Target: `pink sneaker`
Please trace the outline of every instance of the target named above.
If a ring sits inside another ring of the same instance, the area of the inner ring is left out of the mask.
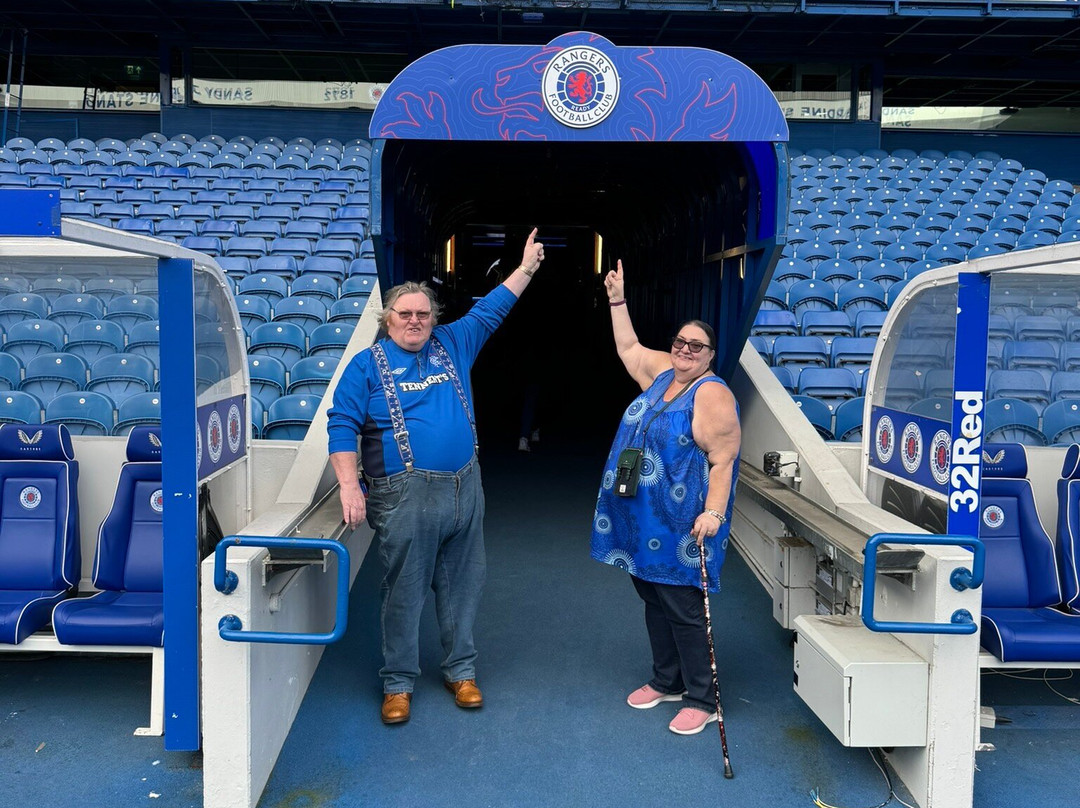
[[[685,735],[697,734],[703,730],[707,724],[718,721],[716,712],[708,713],[699,709],[687,707],[680,710],[669,725],[669,729],[676,734]]]
[[[683,693],[675,694],[664,694],[654,689],[647,684],[632,692],[627,699],[627,703],[632,707],[638,709],[649,709],[654,707],[663,702],[668,702],[681,701]]]

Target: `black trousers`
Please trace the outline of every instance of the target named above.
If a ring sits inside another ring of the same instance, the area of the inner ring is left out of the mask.
[[[714,713],[715,703],[705,621],[703,596],[701,590],[694,587],[654,583],[631,576],[635,588],[645,605],[645,620],[653,656],[653,678],[649,683],[653,689],[666,694],[686,692],[682,705]]]

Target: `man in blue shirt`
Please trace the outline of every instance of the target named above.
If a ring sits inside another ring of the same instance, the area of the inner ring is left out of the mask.
[[[545,255],[534,230],[527,239],[520,265],[497,287],[454,324],[437,325],[440,308],[430,287],[410,282],[389,290],[379,322],[388,335],[354,357],[339,380],[328,416],[329,456],[338,480],[344,520],[351,528],[367,517],[373,528],[385,572],[382,588],[383,687],[382,721],[388,725],[408,721],[414,681],[419,674],[419,623],[428,588],[433,589],[444,657],[441,667],[445,683],[460,708],[482,707],[482,695],[476,684],[473,626],[486,573],[483,533],[484,499],[477,459],[470,370],[480,350],[532,279]],[[357,473],[357,437],[368,494],[363,493]]]

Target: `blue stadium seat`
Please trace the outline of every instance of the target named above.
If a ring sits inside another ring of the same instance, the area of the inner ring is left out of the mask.
[[[94,566],[93,586],[101,591],[90,597],[70,600],[57,606],[53,616],[54,629],[59,642],[66,645],[162,646],[164,631],[163,586],[163,554],[161,446],[160,429],[143,426],[132,430],[127,443],[127,461],[122,465],[111,508],[99,530]]]
[[[275,220],[261,219],[255,219],[240,223],[240,236],[260,238],[266,241],[270,241],[280,237],[283,231],[281,223]]]
[[[63,427],[37,427],[26,429],[16,423],[0,425],[0,493],[3,497],[0,509],[0,643],[16,645],[49,623],[54,607],[77,588],[81,569],[78,496],[78,466],[68,431]]]
[[[43,296],[30,292],[9,294],[0,299],[0,326],[6,333],[14,323],[29,319],[46,319],[48,311],[48,304]]]
[[[853,280],[859,276],[859,270],[853,263],[844,259],[836,258],[829,260],[823,261],[814,268],[814,277],[832,286],[834,290],[840,287],[847,282]]]
[[[1016,340],[1049,341],[1057,344],[1065,341],[1065,330],[1064,325],[1058,318],[1048,315],[1030,315],[1023,314],[1016,316],[1014,322]]]
[[[1050,445],[1065,445],[1080,443],[1080,397],[1060,399],[1048,406],[1043,412],[1042,431]]]
[[[1026,449],[1015,443],[989,443],[984,445],[985,454],[996,461],[983,464],[980,538],[985,546],[986,560],[983,594],[981,645],[1003,661],[1080,661],[1080,636],[1073,617],[1053,608],[1063,601],[1054,544],[1041,525],[1028,472]]]
[[[866,397],[860,396],[840,403],[835,410],[834,418],[835,422],[834,439],[847,442],[862,442],[863,416]]]
[[[288,295],[288,286],[285,278],[280,275],[267,273],[258,273],[249,275],[241,280],[238,286],[238,293],[241,295],[261,297],[267,300],[272,306]]]
[[[251,273],[252,268],[251,259],[244,257],[231,257],[223,256],[215,259],[220,267],[226,275],[235,280],[240,279]]]
[[[1027,341],[1007,340],[1004,345],[1003,354],[1004,369],[1013,370],[1032,369],[1045,371],[1044,376],[1057,370],[1059,365],[1057,343],[1044,341]]]
[[[330,305],[338,299],[340,290],[338,282],[333,275],[313,272],[309,274],[303,273],[290,284],[290,293],[294,296],[308,296],[316,298],[326,305]]]
[[[313,249],[313,242],[307,239],[297,238],[279,238],[271,241],[269,249],[269,254],[277,256],[290,256],[299,261],[311,254]]]
[[[799,334],[798,325],[793,314],[788,311],[764,310],[758,312],[751,327],[751,335],[769,338],[770,345],[774,337],[784,335],[795,336]]]
[[[353,329],[351,325],[343,323],[327,323],[315,328],[310,334],[308,356],[321,356],[328,355],[340,358],[343,354],[348,342],[352,335]]]
[[[836,307],[834,301],[835,290],[829,285],[823,282],[814,280],[796,282],[787,291],[787,296],[789,308],[795,315],[796,319],[800,318],[805,311],[812,310],[835,310]]]
[[[986,402],[984,420],[985,435],[988,442],[1012,442],[1034,446],[1047,446],[1047,440],[1039,428],[1039,412],[1029,403],[1018,398],[996,397]],[[993,371],[992,374],[1008,371]]]
[[[306,436],[311,421],[320,403],[321,397],[314,394],[295,394],[284,396],[274,401],[267,410],[267,422],[262,433],[265,439],[276,439],[299,440]]]
[[[275,303],[272,322],[292,322],[301,326],[308,334],[316,327],[326,322],[328,313],[325,303],[314,297],[303,295],[287,297]]]
[[[236,303],[241,322],[247,333],[256,326],[270,321],[272,314],[271,306],[268,300],[260,296],[242,294],[236,298]]]
[[[157,319],[136,324],[129,330],[127,337],[127,352],[148,357],[157,364],[159,356],[160,325]]]
[[[161,415],[161,409],[160,392],[145,392],[132,395],[119,403],[117,409],[117,423],[113,430],[113,435],[126,436],[136,427],[160,425]]]
[[[121,353],[102,357],[94,362],[90,369],[90,379],[86,386],[86,390],[106,395],[114,404],[119,404],[132,395],[153,390],[155,385],[155,363],[143,354]]]
[[[207,220],[199,225],[199,236],[215,238],[222,242],[239,234],[239,225],[233,221]],[[222,251],[218,248],[218,252]]]
[[[7,329],[7,339],[3,347],[5,353],[15,358],[23,367],[34,357],[47,353],[62,351],[64,346],[65,330],[58,324],[47,320],[32,319],[14,323]]]
[[[952,410],[952,402],[951,398],[932,398],[921,399],[908,407],[910,413],[943,421],[951,422]]]
[[[252,392],[260,397],[264,402],[268,402],[286,393],[287,377],[288,370],[285,363],[276,357],[267,355],[248,355],[248,362],[249,376]]]
[[[341,285],[340,297],[343,299],[352,297],[365,298],[369,297],[377,281],[377,276],[366,274],[353,274],[346,278]],[[786,309],[786,293],[782,286],[775,282],[770,282],[768,289],[774,293],[771,297],[772,305],[767,307],[763,300],[762,309],[770,308],[775,309]],[[779,298],[775,297],[778,290]],[[767,298],[770,292],[766,292]]]
[[[867,337],[876,338],[880,333],[884,324],[887,312],[880,312],[863,310],[856,313],[854,324],[854,336],[859,337]]]
[[[260,258],[267,254],[267,249],[266,240],[260,237],[239,236],[230,239],[226,245],[224,255],[232,257],[246,257],[254,259]]]
[[[344,297],[330,306],[327,319],[330,323],[348,323],[354,325],[359,321],[367,304],[367,300],[363,298],[350,296]]]
[[[79,323],[89,320],[98,320],[103,319],[105,307],[101,300],[91,293],[63,294],[53,302],[48,319],[58,324],[67,331]]]
[[[858,381],[854,373],[846,368],[834,368],[806,367],[799,374],[797,386],[799,395],[811,396],[825,404],[833,412],[843,402],[858,396]]]
[[[353,261],[358,255],[358,245],[356,241],[350,239],[334,238],[323,238],[316,242],[313,249],[313,255],[330,258],[338,258],[343,261]]]
[[[837,289],[837,308],[852,315],[857,312],[865,310],[878,311],[883,311],[887,309],[885,289],[879,284],[870,280],[853,280],[845,283]]]
[[[284,236],[287,238],[298,238],[305,239],[312,242],[316,242],[323,237],[324,228],[325,226],[321,221],[300,219],[287,222],[284,228]]]
[[[328,356],[311,356],[298,360],[292,367],[289,372],[288,394],[315,394],[321,397],[325,392],[338,364],[337,358]]]
[[[827,365],[837,368],[848,368],[856,372],[869,368],[877,342],[877,338],[867,337],[835,337],[830,346],[830,360]]]
[[[0,352],[0,390],[14,390],[18,388],[22,377],[22,364],[19,359],[5,352]]]
[[[254,271],[258,276],[269,275],[275,275],[287,281],[291,280],[299,274],[299,263],[295,256],[289,255],[270,255],[259,258],[255,263]]]
[[[817,367],[824,368],[829,366],[827,349],[824,341],[820,337],[788,336],[782,336],[776,338],[773,344],[773,365],[790,367],[794,371],[807,367]]]
[[[924,376],[923,391],[927,397],[938,398],[953,398],[954,373],[953,369],[934,368],[925,372]]]
[[[26,364],[24,378],[19,386],[19,390],[30,394],[47,404],[50,400],[61,393],[78,391],[85,387],[87,379],[87,364],[82,358],[74,354],[57,352],[38,355]]]
[[[306,354],[306,336],[304,330],[294,323],[285,322],[279,323],[272,322],[254,327],[250,337],[249,354],[261,354],[271,356],[279,359],[289,366]]]
[[[1050,392],[1051,400],[1054,401],[1065,398],[1080,398],[1080,372],[1072,371],[1059,371],[1052,374],[1050,385]]]
[[[779,262],[773,272],[773,280],[778,282],[787,288],[799,281],[812,279],[814,275],[814,268],[807,262],[801,258],[786,257]]]
[[[114,424],[114,404],[108,397],[98,393],[81,391],[60,394],[45,405],[45,424],[64,424],[73,435],[110,435]]]
[[[987,385],[987,395],[992,398],[1017,398],[1030,404],[1040,413],[1050,402],[1048,378],[1034,370],[1005,370],[992,370]]]
[[[1061,345],[1059,358],[1061,370],[1073,372],[1080,371],[1080,343],[1074,340]]]
[[[809,310],[804,313],[800,325],[800,333],[805,336],[819,336],[825,338],[828,345],[832,338],[838,336],[854,336],[852,323],[847,314],[840,311],[821,311]]]
[[[266,413],[266,408],[263,402],[257,396],[253,395],[249,397],[250,409],[250,422],[249,426],[252,439],[258,439],[262,437],[262,430],[265,423]]]
[[[789,368],[772,366],[770,370],[787,392],[793,395],[796,393],[796,380],[795,375]],[[763,356],[767,362],[769,357]]]
[[[812,397],[795,395],[793,400],[824,440],[833,440],[832,423],[832,412],[825,404]]]
[[[153,298],[138,294],[114,297],[107,305],[106,312],[103,319],[117,323],[129,332],[135,324],[158,319],[158,303]]]
[[[11,423],[34,424],[41,423],[42,409],[42,404],[36,397],[31,394],[12,389],[0,393],[0,423]]]

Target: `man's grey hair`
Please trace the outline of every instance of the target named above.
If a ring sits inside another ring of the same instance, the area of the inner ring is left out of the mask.
[[[379,324],[384,330],[387,326],[390,311],[401,296],[406,294],[423,293],[428,297],[431,306],[432,316],[432,326],[437,325],[442,308],[436,299],[434,289],[428,286],[426,282],[406,282],[390,289],[385,298],[385,307],[379,312],[378,319]]]

